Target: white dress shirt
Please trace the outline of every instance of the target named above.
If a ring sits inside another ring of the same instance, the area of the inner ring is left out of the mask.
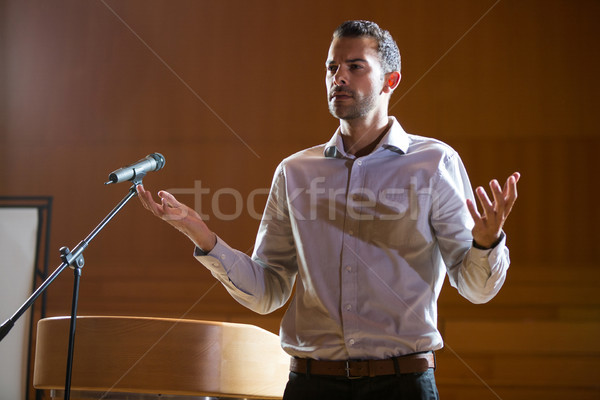
[[[496,295],[504,281],[509,264],[509,253],[503,238],[491,251],[472,247],[472,219],[466,206],[466,199],[474,196],[462,161],[454,150],[440,141],[406,133],[394,118],[390,117],[392,126],[371,154],[358,158],[345,152],[339,129],[328,143],[304,150],[283,160],[276,170],[252,257],[233,249],[219,238],[214,249],[207,254],[196,248],[195,255],[241,304],[259,313],[268,313],[283,306],[292,294],[294,282],[298,276],[294,297],[282,320],[280,334],[283,349],[291,355],[326,360],[377,359],[442,348],[443,342],[437,327],[437,300],[447,272],[451,284],[466,298],[475,303],[486,302]]]

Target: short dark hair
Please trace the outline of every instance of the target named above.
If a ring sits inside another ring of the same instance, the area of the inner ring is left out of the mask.
[[[333,38],[348,37],[369,37],[375,39],[377,43],[377,48],[384,72],[385,73],[396,71],[400,71],[401,65],[401,56],[397,45],[389,32],[381,28],[374,22],[363,20],[351,20],[343,22],[334,32]]]

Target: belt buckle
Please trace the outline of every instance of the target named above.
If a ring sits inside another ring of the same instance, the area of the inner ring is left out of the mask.
[[[346,359],[345,364],[346,378],[351,379],[350,370],[350,361]]]
[[[351,373],[351,368],[350,366],[351,360],[345,360],[345,364],[346,378],[349,379],[359,379],[362,377],[360,376],[352,376]]]

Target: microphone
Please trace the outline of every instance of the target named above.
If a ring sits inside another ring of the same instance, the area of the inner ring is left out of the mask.
[[[144,177],[147,172],[160,170],[165,164],[165,159],[163,155],[159,153],[153,153],[138,161],[130,165],[118,169],[109,174],[109,181],[104,184],[119,183],[125,181],[134,181],[137,177],[139,181]]]

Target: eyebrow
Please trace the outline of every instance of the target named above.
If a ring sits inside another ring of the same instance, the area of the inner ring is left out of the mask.
[[[354,59],[349,59],[344,62],[348,63],[359,62],[363,62],[367,63],[368,61],[366,59],[356,58]]]
[[[361,62],[367,63],[369,62],[365,59],[360,58],[357,58],[353,59],[348,59],[343,62],[348,63]],[[335,61],[333,60],[328,60],[326,64],[328,65],[333,64],[335,64]]]

